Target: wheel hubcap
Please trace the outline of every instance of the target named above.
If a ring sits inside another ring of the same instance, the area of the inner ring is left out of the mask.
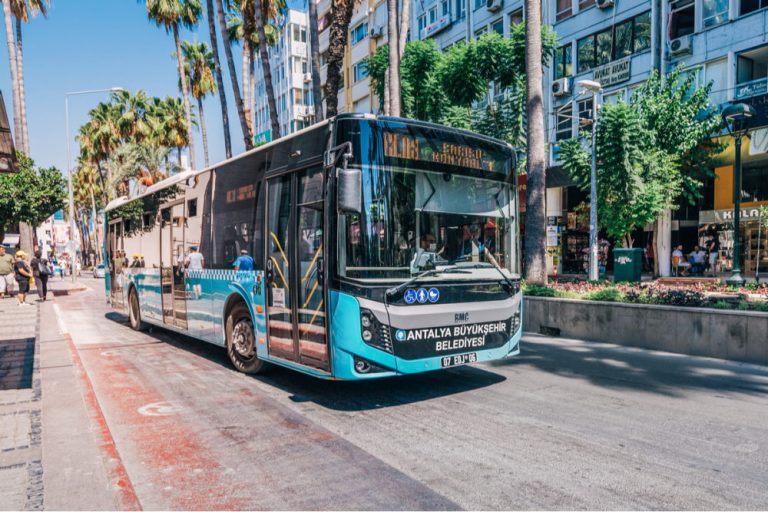
[[[241,320],[233,329],[233,338],[232,343],[234,348],[238,355],[245,358],[252,358],[255,352],[255,340],[251,323],[245,320]]]

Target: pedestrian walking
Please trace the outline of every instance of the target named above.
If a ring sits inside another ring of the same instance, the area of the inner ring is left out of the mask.
[[[14,267],[15,259],[9,254],[7,254],[4,246],[0,246],[0,299],[5,297],[6,293],[10,296],[13,290],[14,278]]]
[[[47,289],[48,280],[52,272],[52,270],[47,259],[43,258],[40,251],[36,251],[34,256],[30,263],[31,268],[36,282],[36,289],[40,300],[44,302],[47,298],[48,287]]]
[[[28,306],[32,304],[26,303],[26,294],[28,293],[30,285],[30,280],[34,277],[31,269],[25,260],[27,254],[23,251],[20,250],[16,252],[16,259],[14,266],[15,277],[19,290],[18,294],[19,306]]]

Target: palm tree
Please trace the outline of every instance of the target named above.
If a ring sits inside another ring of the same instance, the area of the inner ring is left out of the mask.
[[[185,41],[182,44],[182,50],[186,64],[192,95],[197,101],[198,105],[199,121],[203,141],[204,161],[205,166],[209,167],[209,160],[207,134],[205,119],[204,115],[203,98],[209,94],[214,94],[217,90],[213,75],[215,64],[213,54],[209,49],[206,43],[192,43]]]
[[[116,122],[119,135],[122,140],[140,143],[151,135],[151,130],[146,119],[146,113],[150,100],[144,91],[140,90],[135,94],[125,90],[112,93],[111,101],[115,108]]]
[[[253,137],[250,131],[245,112],[242,98],[233,59],[231,45],[227,29],[227,24],[223,4],[223,0],[216,0],[219,25],[220,30],[224,43],[225,54],[227,58],[228,68],[234,93],[236,106],[244,139],[246,150],[253,148]]]
[[[227,159],[231,158],[232,154],[231,143],[231,138],[229,126],[229,120],[226,96],[224,89],[223,79],[219,57],[217,35],[215,25],[214,4],[214,0],[206,0],[207,14],[207,18],[210,36],[211,48],[214,64],[214,73],[220,101],[224,136],[225,154]],[[201,120],[201,126],[205,127],[205,123]],[[206,156],[206,166],[208,165]]]
[[[267,38],[265,26],[267,20],[273,20],[277,18],[278,11],[285,6],[283,0],[248,0],[254,7],[253,12],[259,43],[258,48],[261,60],[262,70],[264,80],[270,115],[272,138],[274,140],[280,137],[280,127],[274,90],[267,46]]]
[[[100,180],[97,169],[88,162],[81,160],[80,165],[74,177],[73,192],[76,198],[80,198],[77,202],[84,207],[90,206],[93,222],[98,223],[97,205],[96,198],[101,193]],[[101,253],[101,249],[96,242],[98,259],[101,261],[102,257]]]
[[[315,115],[315,122],[320,122],[323,118],[323,114],[321,84],[320,71],[321,64],[320,59],[319,42],[318,19],[317,4],[318,0],[308,0],[309,16],[309,31],[311,59],[312,87],[312,92]]]
[[[23,130],[21,127],[21,113],[17,58],[18,54],[12,26],[12,17],[11,0],[2,0],[3,6],[7,45],[8,50],[13,102],[14,126],[14,133],[16,137],[16,145],[18,149],[26,153],[27,151],[26,144],[23,135]]]
[[[401,112],[400,101],[401,103],[400,84],[400,57],[398,27],[398,0],[387,0],[388,16],[389,63],[387,80],[388,96],[389,102],[385,104],[385,115],[400,116]]]
[[[178,165],[181,166],[181,154],[182,148],[187,147],[191,138],[190,133],[187,128],[183,102],[182,98],[168,97],[163,100],[157,100],[154,106],[153,114],[156,118],[155,124],[158,134],[156,137],[157,145],[164,146],[171,148],[176,148],[178,157]]]
[[[147,16],[159,26],[163,25],[167,32],[172,32],[175,44],[179,75],[182,86],[182,96],[187,127],[189,135],[188,141],[190,164],[192,169],[196,169],[196,160],[195,156],[192,117],[187,88],[188,83],[186,78],[179,36],[179,24],[190,28],[196,25],[201,14],[202,8],[199,0],[147,0]]]
[[[14,15],[15,20],[17,59],[17,69],[19,85],[20,123],[24,142],[26,146],[26,152],[29,153],[29,140],[26,107],[25,86],[23,65],[22,22],[28,22],[31,17],[39,13],[46,17],[49,3],[49,0],[11,0],[11,9]]]
[[[527,112],[528,116],[527,149],[526,223],[524,265],[525,277],[528,283],[547,284],[545,236],[545,201],[546,191],[545,186],[546,160],[542,81],[543,77],[542,65],[541,20],[541,0],[525,0],[526,48],[525,52],[526,68]]]
[[[254,57],[256,48],[260,48],[258,31],[256,28],[254,11],[256,2],[252,0],[233,0],[229,16],[228,29],[229,38],[231,43],[238,41],[243,43],[242,78],[244,109],[248,125],[252,133],[254,133],[255,88],[254,69],[255,61]],[[273,45],[277,42],[279,35],[278,29],[270,22],[264,28],[265,39],[268,45]],[[271,79],[268,88],[265,84],[269,104],[269,94],[271,89],[273,98],[274,96]],[[276,110],[270,109],[271,120],[274,111],[274,120],[278,120]],[[273,11],[275,17],[278,11]]]
[[[348,39],[349,26],[356,0],[331,0],[331,18],[329,30],[329,43],[326,88],[326,117],[336,116],[338,112],[338,90],[343,86],[341,70]]]

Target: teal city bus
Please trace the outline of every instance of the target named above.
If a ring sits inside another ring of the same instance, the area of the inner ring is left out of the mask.
[[[465,131],[419,121],[345,113],[201,171],[185,171],[153,185],[133,198],[117,198],[106,207],[107,296],[112,307],[126,313],[134,330],[149,323],[224,347],[233,365],[244,373],[257,373],[270,362],[323,378],[360,379],[411,374],[519,354],[522,307],[519,270],[520,262],[514,151],[506,143]]]

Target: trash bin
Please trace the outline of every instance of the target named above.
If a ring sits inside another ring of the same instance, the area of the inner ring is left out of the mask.
[[[643,254],[643,249],[639,248],[617,248],[613,250],[614,258],[614,282],[641,282],[641,277]]]

